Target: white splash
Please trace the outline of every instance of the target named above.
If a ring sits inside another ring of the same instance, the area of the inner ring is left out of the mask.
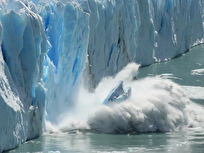
[[[144,79],[133,81],[132,78],[136,76],[138,72],[139,65],[132,63],[128,65],[114,77],[104,78],[97,87],[94,93],[88,93],[85,89],[81,88],[77,104],[73,111],[63,115],[60,126],[58,124],[58,129],[64,132],[74,130],[90,130],[95,132],[110,133],[127,133],[150,132],[161,131],[163,132],[175,130],[180,128],[196,126],[198,123],[203,121],[202,117],[204,114],[204,108],[192,102],[181,86],[167,79],[161,78],[160,76],[152,77],[148,77]],[[102,105],[103,101],[114,86],[121,80],[124,81],[124,86],[131,86],[132,90],[131,98],[122,103],[116,104],[110,107]]]
[[[204,69],[196,69],[191,71],[191,75],[204,75]]]

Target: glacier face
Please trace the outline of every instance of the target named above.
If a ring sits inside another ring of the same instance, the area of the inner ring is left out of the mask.
[[[89,1],[90,5],[90,30],[88,54],[90,56],[89,61],[90,69],[89,73],[95,81],[93,86],[96,86],[102,77],[116,74],[125,65],[130,62],[135,62],[141,65],[148,65],[154,62],[167,60],[186,52],[197,40],[201,40],[203,37],[203,2],[199,1],[183,0],[184,1],[164,0],[149,0],[115,1],[105,1],[105,3],[101,1]],[[98,56],[100,56],[100,62],[98,62]]]
[[[2,0],[0,3],[0,14],[1,52],[0,56],[1,80],[0,88],[1,94],[0,109],[0,118],[3,124],[0,127],[0,151],[12,148],[18,145],[25,140],[30,139],[41,134],[42,132],[44,110],[46,106],[46,119],[55,124],[62,114],[74,106],[81,81],[83,76],[85,86],[90,86],[90,89],[94,89],[103,77],[114,75],[130,62],[136,62],[143,66],[156,62],[167,60],[186,52],[192,46],[202,42],[203,37],[204,7],[202,0],[184,0],[180,1],[170,0],[48,0]]]
[[[0,133],[0,151],[10,149],[15,147],[26,140],[31,139],[42,134],[43,124],[43,118],[46,95],[44,87],[42,84],[44,59],[46,53],[47,43],[43,23],[39,15],[35,13],[23,3],[19,1],[9,1],[8,3],[4,3],[6,8],[0,10],[0,16],[1,26],[0,30],[1,44],[1,50],[0,58],[1,68],[1,83],[0,87],[1,95],[0,93],[1,98],[0,102],[1,108],[0,114],[1,118]]]

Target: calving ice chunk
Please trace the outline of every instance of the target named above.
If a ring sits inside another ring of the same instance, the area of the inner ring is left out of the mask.
[[[118,102],[123,102],[131,96],[131,87],[126,87],[124,91],[123,86],[123,81],[120,81],[111,91],[104,101],[103,100],[103,105],[107,105],[110,106],[111,104],[120,103]]]

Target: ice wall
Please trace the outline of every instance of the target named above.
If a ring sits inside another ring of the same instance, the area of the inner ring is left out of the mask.
[[[87,69],[90,77],[88,79],[94,88],[103,77],[114,75],[129,62],[135,62],[143,66],[156,62],[162,61],[173,58],[187,51],[191,47],[197,43],[202,42],[204,29],[203,28],[203,15],[204,5],[202,0],[184,0],[180,1],[170,0],[106,0],[108,1],[97,0],[99,1],[89,0],[90,12],[90,30],[88,54],[89,56],[88,60],[89,64]]]
[[[36,14],[35,5],[32,3],[28,3],[20,1],[1,1],[0,20],[0,45],[1,43],[0,52],[0,71],[1,75],[0,84],[0,122],[1,120],[0,129],[0,151],[11,149],[17,146],[27,140],[38,136],[42,134],[43,124],[43,118],[46,95],[42,80],[43,74],[44,57],[47,51],[47,43],[42,20],[40,16]]]

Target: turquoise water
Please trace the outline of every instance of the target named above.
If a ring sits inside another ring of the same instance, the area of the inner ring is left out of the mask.
[[[148,76],[161,75],[169,77],[175,82],[181,85],[190,86],[204,86],[204,59],[203,61],[204,55],[204,45],[200,45],[193,48],[188,52],[184,54],[179,57],[169,61],[160,63],[157,63],[147,67],[142,68],[139,72],[138,77],[141,78]]]
[[[45,152],[80,153],[103,153],[108,152],[115,153],[119,152],[120,153],[133,152],[142,153],[146,152],[153,153],[203,153],[204,151],[204,125],[202,122],[191,128],[185,128],[176,130],[171,132],[161,133],[154,132],[156,133],[118,134],[108,134],[96,133],[88,131],[80,130],[74,130],[61,133],[44,134],[44,135],[36,139],[26,142],[19,147],[14,150],[8,152]],[[141,79],[147,76],[153,76],[158,75],[164,78],[170,79],[179,84],[180,84],[189,95],[193,101],[202,105],[204,104],[204,45],[200,45],[191,49],[188,53],[172,60],[166,62],[154,64],[150,66],[141,68],[139,70],[138,79]]]
[[[178,153],[202,153],[204,149],[204,133],[203,129],[194,129],[165,133],[159,133],[132,135],[112,135],[102,134],[86,133],[70,134],[66,133],[58,135],[58,134],[49,135],[45,135],[39,138],[25,143],[15,150],[9,152],[52,152],[73,153],[73,152],[77,153],[81,152],[88,153],[97,153],[114,152],[114,153],[118,152],[123,153],[127,152],[134,153],[134,152],[141,153],[147,152],[151,153],[155,153],[159,152],[163,153],[165,152]]]

